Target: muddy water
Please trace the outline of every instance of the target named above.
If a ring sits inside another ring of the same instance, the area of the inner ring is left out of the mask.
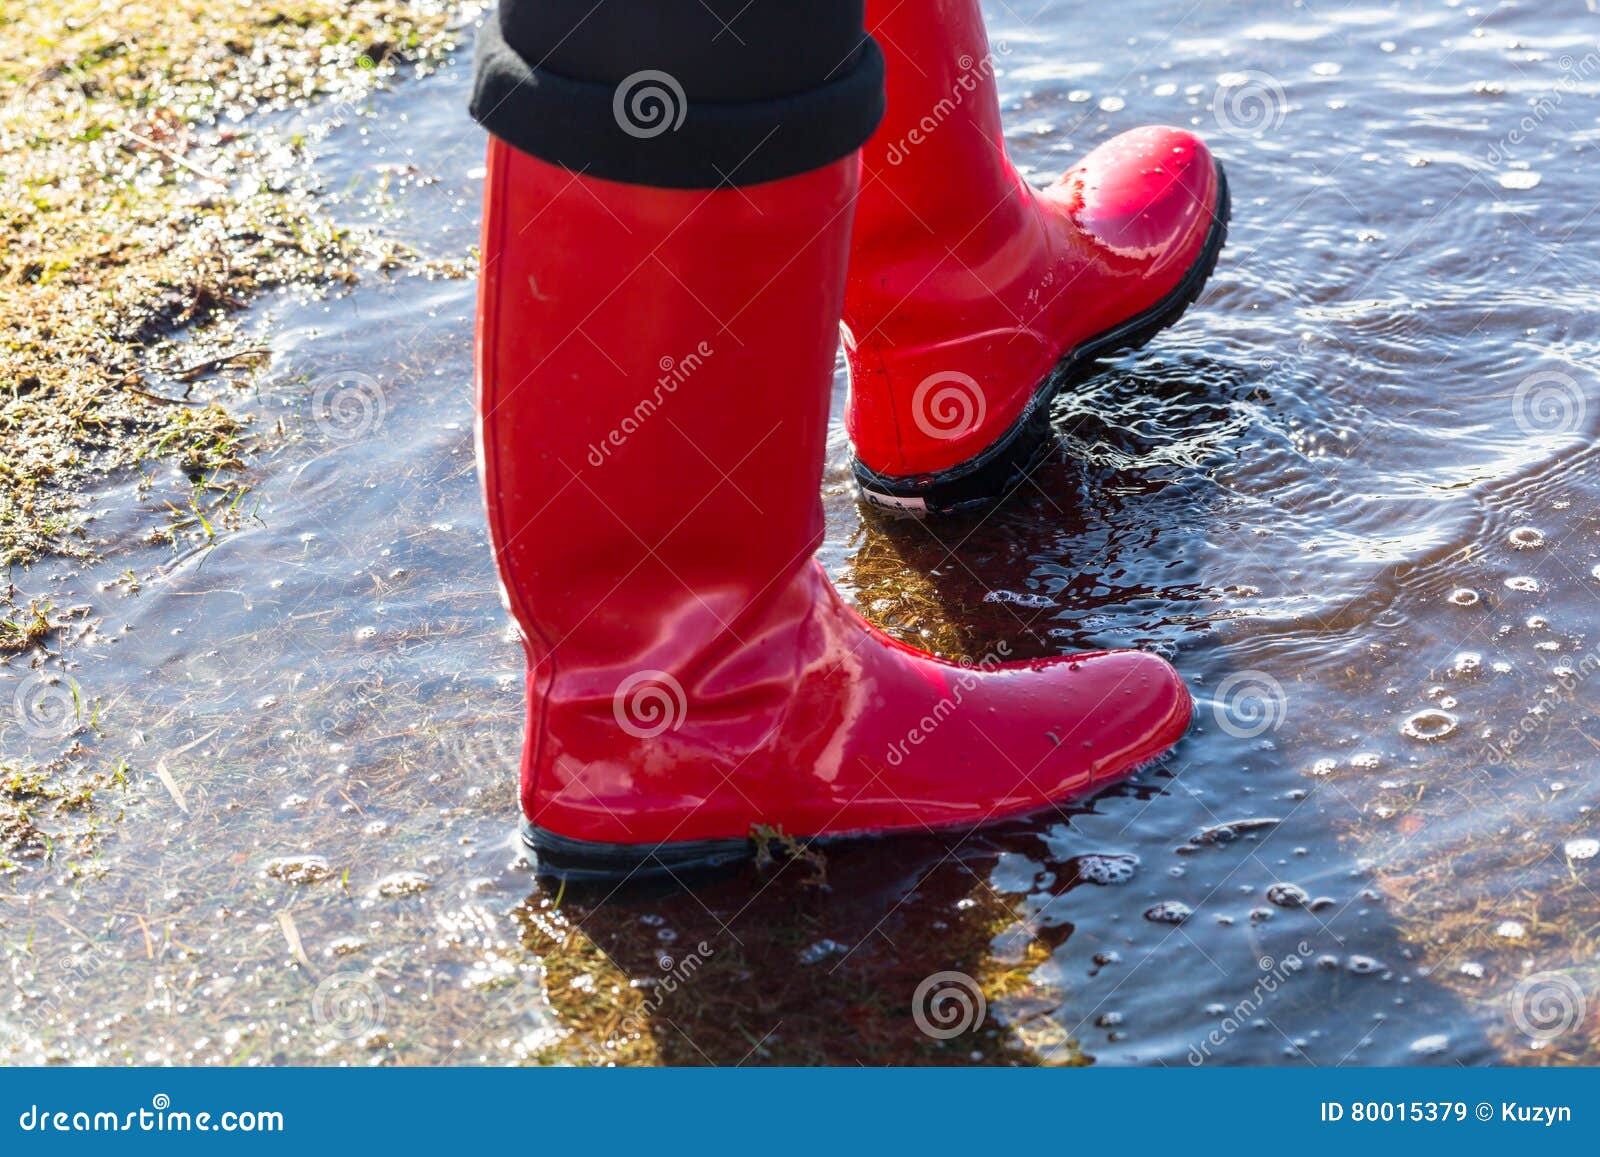
[[[1061,821],[1022,822],[963,840],[870,842],[672,890],[555,894],[536,888],[511,843],[521,670],[495,594],[473,471],[470,419],[471,280],[373,274],[351,293],[260,302],[246,323],[275,352],[247,408],[264,436],[240,500],[212,491],[168,546],[142,541],[193,496],[181,475],[128,481],[91,532],[106,561],[24,575],[24,590],[93,609],[64,640],[62,661],[94,723],[66,740],[6,728],[7,755],[126,763],[128,784],[94,805],[102,837],[5,877],[5,1058],[113,1062],[866,1061],[1370,1064],[1596,1060],[1596,667],[1596,289],[1599,260],[1588,157],[1596,138],[1600,19],[1576,5],[1253,3],[1183,7],[1136,0],[1101,14],[1087,37],[1072,5],[992,12],[1014,157],[1042,180],[1115,131],[1156,120],[1197,126],[1227,163],[1236,195],[1232,241],[1201,307],[1142,353],[1114,363],[1060,411],[1061,450],[1017,500],[987,518],[953,525],[865,522],[844,485],[842,433],[823,487],[831,527],[824,560],[865,612],[904,637],[953,652],[1040,655],[1110,645],[1159,649],[1189,677],[1200,705],[1195,729],[1169,759]],[[465,121],[463,60],[315,133],[319,175],[347,218],[374,222],[433,256],[463,257],[474,240],[481,140]],[[939,1040],[912,1011],[919,984],[941,971],[971,976],[987,1008],[973,1032]],[[7,703],[27,672],[0,669]]]

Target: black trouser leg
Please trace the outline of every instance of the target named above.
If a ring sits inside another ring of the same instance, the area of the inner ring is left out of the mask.
[[[883,60],[864,28],[863,0],[503,0],[481,32],[471,114],[490,132],[531,155],[592,176],[659,187],[711,188],[781,179],[824,166],[862,146],[883,113]]]

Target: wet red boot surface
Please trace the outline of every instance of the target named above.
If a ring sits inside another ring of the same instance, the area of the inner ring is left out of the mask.
[[[576,878],[671,870],[749,854],[751,831],[764,825],[800,837],[970,826],[1052,807],[1112,782],[1166,750],[1186,729],[1191,701],[1176,674],[1162,659],[1134,651],[1005,664],[944,662],[889,639],[844,605],[813,558],[823,527],[819,494],[848,237],[859,170],[853,158],[789,180],[721,191],[659,190],[580,177],[494,142],[490,149],[479,322],[480,459],[498,569],[528,652],[528,724],[521,784],[526,836],[546,870]]]
[[[1048,446],[1048,402],[1105,354],[1135,347],[1178,318],[1200,292],[1225,241],[1228,200],[1223,172],[1199,139],[1180,128],[1152,127],[1127,132],[1098,147],[1050,187],[1036,191],[1016,173],[1005,152],[991,53],[976,0],[939,0],[922,6],[885,3],[868,4],[869,26],[888,59],[888,116],[866,148],[845,305],[845,339],[852,382],[846,425],[855,449],[855,474],[869,502],[922,514],[980,504],[1011,490]]]

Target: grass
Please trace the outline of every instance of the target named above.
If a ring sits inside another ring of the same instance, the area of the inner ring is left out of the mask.
[[[48,600],[34,599],[26,609],[12,608],[0,621],[0,654],[24,651],[42,643],[54,631],[54,625],[48,616],[52,608]]]
[[[120,764],[101,770],[86,768],[74,758],[64,757],[42,766],[23,766],[0,762],[0,875],[18,871],[25,861],[76,857],[91,861],[108,820],[114,820],[101,805],[110,791],[127,787],[126,768]],[[93,871],[84,863],[74,863],[72,875],[79,879]]]
[[[318,98],[355,99],[407,62],[433,60],[449,46],[451,4],[389,0],[258,2],[251,0],[44,0],[6,6],[0,20],[0,229],[0,442],[0,567],[23,566],[44,555],[84,554],[78,514],[83,484],[148,458],[172,459],[197,476],[238,465],[245,424],[219,404],[190,397],[202,377],[247,386],[250,351],[235,351],[226,316],[268,287],[350,281],[364,266],[393,264],[395,254],[332,223],[293,171],[297,150],[254,134],[248,114]]]

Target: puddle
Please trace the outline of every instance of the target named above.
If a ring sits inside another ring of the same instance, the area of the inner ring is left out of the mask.
[[[1071,815],[1013,824],[960,841],[880,840],[668,891],[556,895],[535,888],[513,844],[522,662],[497,600],[471,452],[471,279],[371,274],[352,292],[264,298],[242,320],[273,353],[248,408],[265,443],[230,492],[205,494],[166,545],[144,540],[194,497],[181,474],[123,482],[90,530],[104,561],[35,569],[18,586],[87,612],[67,635],[60,683],[42,686],[20,661],[0,669],[0,703],[28,692],[94,726],[4,730],[7,757],[42,760],[77,742],[83,762],[125,772],[92,809],[100,833],[2,878],[4,1060],[219,1064],[672,1061],[1440,1064],[1595,1059],[1593,950],[1597,646],[1595,274],[1585,170],[1600,72],[1591,23],[1516,7],[1304,10],[1291,26],[1265,3],[1193,11],[1175,28],[1164,6],[1135,0],[1096,25],[1094,61],[1069,10],[993,15],[1014,157],[1036,179],[1058,170],[1111,133],[1156,120],[1197,126],[1227,162],[1236,200],[1231,242],[1209,292],[1185,322],[1060,406],[1062,449],[1020,500],[978,522],[864,524],[846,485],[843,430],[831,437],[824,563],[869,616],[906,640],[977,655],[1004,641],[1017,658],[1113,645],[1160,650],[1188,676],[1200,706],[1194,730],[1169,758]],[[313,140],[318,172],[346,218],[374,223],[432,257],[464,259],[475,240],[482,137],[465,119],[466,53],[431,76],[378,96]]]

